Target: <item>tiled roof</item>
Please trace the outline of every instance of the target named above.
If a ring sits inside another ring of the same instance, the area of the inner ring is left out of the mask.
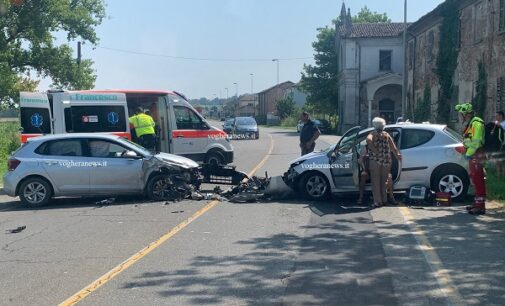
[[[363,38],[386,37],[396,37],[401,35],[404,29],[404,23],[356,23],[358,24],[352,24],[350,31],[346,31],[346,27],[342,24],[339,28],[340,35],[347,38]],[[410,25],[409,23],[406,25]]]

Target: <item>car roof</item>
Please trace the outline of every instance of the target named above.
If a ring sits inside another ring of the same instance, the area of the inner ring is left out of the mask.
[[[110,134],[90,133],[71,133],[67,134],[56,134],[40,136],[35,137],[31,138],[28,139],[27,142],[40,142],[50,140],[70,139],[77,138],[92,138],[103,139],[116,140],[122,137],[115,135]]]
[[[436,130],[440,131],[446,129],[447,125],[438,124],[424,123],[412,123],[408,122],[406,123],[402,123],[386,125],[385,128],[396,128],[419,129],[432,130]],[[371,130],[374,128],[370,127],[362,129],[362,131]]]

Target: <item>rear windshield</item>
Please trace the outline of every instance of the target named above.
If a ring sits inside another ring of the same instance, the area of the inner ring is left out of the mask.
[[[241,125],[256,125],[256,122],[254,118],[236,118],[236,124]]]
[[[70,108],[65,109],[65,120],[66,130],[68,133],[89,132],[126,132],[126,118],[124,106],[109,106],[73,106]]]
[[[51,124],[49,112],[49,109],[37,108],[32,108],[22,107],[20,110],[21,127],[23,128],[23,134],[51,134]]]
[[[463,142],[464,139],[463,139],[462,135],[461,135],[455,131],[450,128],[446,127],[444,130],[444,132],[454,140],[458,142]]]

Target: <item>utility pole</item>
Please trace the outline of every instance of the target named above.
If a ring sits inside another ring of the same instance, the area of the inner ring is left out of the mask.
[[[404,22],[403,43],[404,57],[403,59],[404,63],[403,76],[402,97],[401,117],[405,122],[406,118],[405,118],[407,99],[407,76],[408,72],[407,67],[407,0],[404,0]]]
[[[250,74],[251,80],[251,94],[255,93],[254,92],[253,89],[253,82],[254,74],[252,73]]]
[[[238,83],[236,82],[232,83],[235,85],[236,93],[235,91],[235,96],[238,97]]]
[[[81,41],[77,42],[77,64],[80,69],[81,59],[81,55],[82,57],[81,50],[81,42],[79,42]]]
[[[225,88],[226,92],[226,99],[230,98],[229,97],[229,95],[228,88]]]

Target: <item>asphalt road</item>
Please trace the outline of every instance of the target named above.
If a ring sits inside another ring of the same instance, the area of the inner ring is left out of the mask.
[[[167,205],[163,202],[145,202],[142,198],[118,199],[111,205],[96,204],[100,199],[60,199],[44,209],[32,210],[23,208],[16,199],[0,195],[0,305],[56,305],[69,299],[83,305],[409,305],[503,305],[505,298],[505,214],[501,211],[490,211],[488,215],[475,218],[464,213],[462,207],[412,209],[405,207],[388,207],[370,211],[367,207],[355,205],[355,198],[336,198],[326,202],[315,203],[295,198],[279,202],[240,204],[226,202],[186,201]],[[288,162],[299,155],[296,133],[278,129],[262,129],[259,140],[238,140],[233,142],[238,169],[247,172],[255,170],[257,175],[280,175],[287,170]],[[337,138],[323,135],[317,146],[322,149]],[[25,231],[9,235],[5,230],[26,225]],[[77,293],[91,284],[95,284],[86,292]]]

